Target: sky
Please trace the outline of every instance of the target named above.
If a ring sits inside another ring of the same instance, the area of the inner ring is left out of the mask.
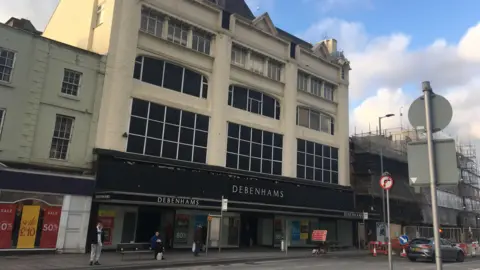
[[[421,81],[431,81],[434,92],[444,95],[452,104],[454,113],[452,121],[446,132],[463,143],[474,143],[480,146],[480,100],[475,94],[480,94],[480,14],[480,1],[476,0],[446,1],[427,0],[245,0],[256,15],[268,12],[275,25],[313,44],[327,38],[337,38],[339,49],[344,51],[351,64],[349,92],[350,96],[350,133],[376,131],[378,117],[392,112],[396,116],[382,120],[382,128],[409,127],[408,110],[412,101],[421,95]],[[58,0],[1,0],[0,21],[5,21],[12,16],[30,19],[39,30],[43,30]]]

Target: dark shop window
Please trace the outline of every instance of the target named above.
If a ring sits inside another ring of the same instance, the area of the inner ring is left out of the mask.
[[[231,85],[229,88],[228,101],[228,105],[233,107],[272,118],[276,119],[280,119],[280,104],[278,100],[268,95],[262,93],[258,91],[239,86]]]
[[[208,137],[209,117],[179,109],[138,99],[133,99],[127,147],[126,151],[128,152],[152,156],[168,158],[200,163],[206,163],[206,154]]]
[[[227,151],[226,158],[227,159],[226,166],[231,168],[269,174],[280,175],[282,174],[282,157],[283,135],[257,129],[229,122],[228,125]]]
[[[324,145],[300,139],[297,139],[297,177],[299,178],[329,183],[338,184],[338,150],[337,148]]]
[[[208,80],[204,75],[175,64],[165,61],[144,56],[138,56],[135,61],[135,64],[133,77],[144,82],[179,92],[206,99],[208,95]]]

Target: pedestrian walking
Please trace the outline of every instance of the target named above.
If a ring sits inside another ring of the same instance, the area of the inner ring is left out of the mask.
[[[164,250],[164,245],[160,238],[158,230],[152,237],[150,241],[151,243],[151,249],[154,250],[154,259],[157,260],[164,260],[163,254]]]
[[[99,260],[101,255],[103,244],[105,240],[105,234],[103,230],[103,226],[101,222],[98,222],[94,236],[92,238],[91,244],[90,265],[100,265]]]

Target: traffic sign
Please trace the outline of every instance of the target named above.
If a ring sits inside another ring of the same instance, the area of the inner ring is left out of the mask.
[[[386,190],[390,190],[392,188],[393,184],[394,183],[392,178],[390,176],[386,175],[380,178],[380,185],[382,189]]]
[[[432,93],[431,96],[431,117],[432,131],[433,133],[442,130],[448,126],[452,118],[453,114],[453,110],[451,105],[449,101],[444,97],[440,95]],[[416,129],[425,131],[426,127],[425,102],[423,94],[422,96],[416,99],[411,105],[408,112],[408,118],[411,125]]]
[[[222,205],[221,210],[223,211],[227,211],[228,209],[228,199],[222,199]]]
[[[408,243],[409,239],[407,235],[403,235],[399,237],[399,241],[401,245],[404,245]]]

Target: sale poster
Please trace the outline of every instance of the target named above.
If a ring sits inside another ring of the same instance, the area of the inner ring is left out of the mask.
[[[0,204],[0,249],[2,249],[11,248],[11,244],[13,228],[13,224],[15,219],[16,210],[17,206],[14,204]]]
[[[55,248],[57,240],[62,207],[47,207],[44,211],[44,216],[41,237],[40,244],[40,248]]]
[[[300,239],[304,240],[308,239],[309,235],[309,221],[307,220],[303,220],[302,222],[301,220],[300,235]]]
[[[301,240],[300,239],[300,222],[298,221],[292,221],[291,235],[292,239],[290,240],[295,241]]]
[[[17,246],[18,249],[29,248],[34,248],[37,232],[38,220],[39,222],[40,206],[38,205],[25,205],[23,207],[18,239]]]
[[[325,242],[327,237],[327,230],[314,230],[312,233],[312,241],[314,241]]]
[[[110,216],[101,216],[103,217],[98,217],[98,221],[102,223],[103,227],[104,237],[105,235],[105,240],[103,244],[105,246],[112,245],[113,239],[114,221],[114,217]]]
[[[176,221],[174,235],[174,242],[177,243],[187,243],[190,223],[190,216],[188,215],[177,214],[176,217]]]

